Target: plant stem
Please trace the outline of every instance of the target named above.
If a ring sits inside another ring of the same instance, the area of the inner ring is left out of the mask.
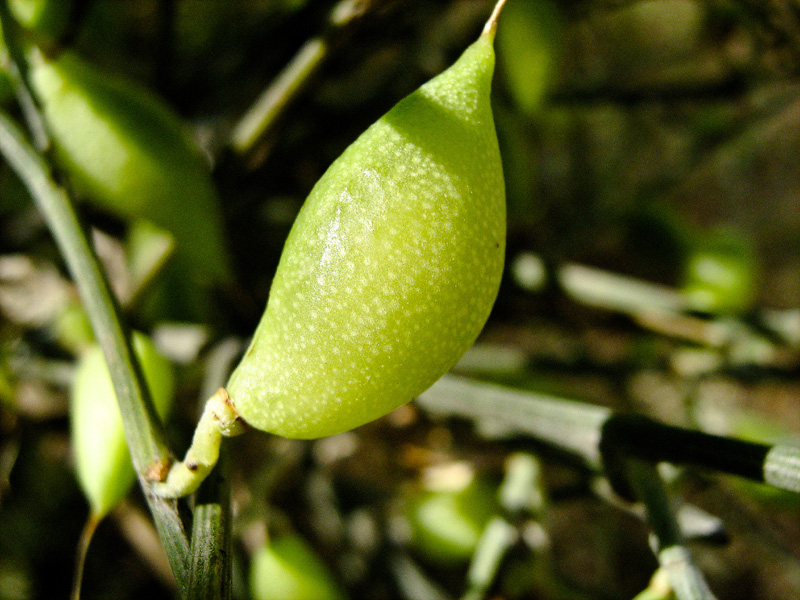
[[[467,575],[467,589],[461,600],[481,600],[485,597],[496,577],[503,559],[519,538],[513,526],[506,521],[503,517],[495,516],[486,525],[473,555]]]
[[[323,38],[313,38],[305,43],[274,81],[262,94],[245,114],[234,128],[230,137],[230,145],[237,154],[247,154],[263,136],[282,113],[291,100],[317,71],[327,54],[329,45]]]
[[[577,302],[603,310],[618,312],[627,315],[642,327],[668,336],[719,349],[723,349],[735,341],[740,344],[744,339],[761,339],[763,334],[739,319],[709,318],[690,314],[688,302],[683,294],[677,289],[589,266],[573,263],[560,264],[550,272],[542,258],[532,253],[522,252],[510,264],[510,271],[517,285],[529,292],[535,293],[547,290],[553,279],[564,295]],[[800,347],[800,311],[764,309],[757,315],[759,327],[790,347]]]
[[[666,570],[672,588],[678,600],[714,600],[714,596],[700,571],[694,563],[688,550],[685,546],[677,523],[671,509],[669,500],[664,484],[653,464],[637,459],[628,459],[626,463],[626,473],[630,486],[634,491],[635,496],[645,505],[649,522],[657,541],[657,554],[661,567]]]
[[[329,27],[325,34],[310,39],[304,44],[277,77],[263,92],[234,128],[229,139],[230,146],[238,154],[243,155],[247,153],[262,139],[292,101],[314,75],[327,57],[334,34],[355,21],[365,13],[367,3],[354,0],[342,0],[332,8],[328,23]]]
[[[194,600],[228,600],[231,595],[231,533],[230,492],[227,478],[228,462],[224,451],[217,469],[197,494],[193,518],[191,549],[192,558],[189,583],[187,596]]]
[[[497,27],[497,23],[501,12],[507,0],[498,0],[490,17],[484,27],[482,34],[491,36],[492,39],[494,39]]]
[[[562,398],[515,390],[451,375],[446,375],[419,397],[418,404],[432,413],[471,419],[477,423],[488,437],[503,438],[528,436],[574,455],[592,470],[605,473],[623,496],[629,496],[630,492],[625,483],[624,460],[633,457],[653,462],[668,462],[711,469],[743,477],[794,492],[800,492],[800,448],[783,445],[774,446],[715,435],[665,424],[641,415],[617,414],[606,408]]]
[[[591,469],[601,471],[603,467],[603,459],[600,449],[603,424],[614,414],[607,408],[542,394],[516,390],[452,375],[445,375],[418,398],[418,404],[430,413],[466,418],[476,421],[487,436],[496,438],[507,437],[529,436],[562,449],[578,457]]]
[[[46,127],[32,95],[28,83],[28,66],[19,36],[19,28],[8,7],[8,0],[0,0],[0,25],[4,42],[11,60],[11,72],[15,82],[14,92],[32,137],[36,149],[42,152],[49,150],[50,142]]]
[[[629,414],[618,414],[609,418],[603,426],[602,442],[607,468],[613,468],[614,457],[637,457],[644,460],[698,466],[759,481],[764,481],[764,463],[770,450],[770,445],[750,442],[664,424],[644,416]]]
[[[230,489],[229,480],[230,462],[226,449],[222,446],[217,468],[199,490],[195,499],[191,545],[191,565],[188,596],[193,599],[226,600],[231,596],[232,567],[231,534]],[[241,341],[231,338],[221,342],[210,352],[205,364],[205,375],[202,387],[203,396],[209,395],[211,390],[219,387],[227,380],[234,362],[241,352]]]
[[[76,560],[73,579],[73,586],[71,596],[71,600],[80,600],[82,583],[86,559],[90,545],[92,539],[100,520],[96,515],[90,514],[85,524],[80,536],[76,553]]]
[[[119,402],[127,439],[134,463],[176,578],[181,587],[185,586],[188,569],[188,541],[174,503],[167,502],[150,494],[145,474],[155,466],[168,463],[169,452],[138,363],[133,354],[127,332],[121,321],[118,308],[96,257],[81,226],[67,193],[52,180],[49,167],[41,156],[33,149],[16,123],[5,113],[0,110],[0,152],[24,183],[45,219],[71,272],[86,309],[97,339],[105,355]]]
[[[172,464],[164,479],[160,478],[152,484],[152,491],[159,496],[166,498],[179,498],[190,494],[197,490],[216,464],[220,455],[222,438],[235,436],[244,432],[244,425],[229,400],[228,394],[224,388],[220,388],[206,403],[195,430],[191,444],[183,460]]]

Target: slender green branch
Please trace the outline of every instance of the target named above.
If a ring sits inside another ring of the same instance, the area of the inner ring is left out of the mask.
[[[576,263],[566,263],[558,266],[552,273],[548,272],[544,260],[535,254],[526,252],[518,255],[511,264],[510,270],[516,282],[521,288],[530,292],[541,292],[547,289],[553,277],[565,295],[582,304],[627,315],[643,327],[673,337],[719,349],[736,342],[739,346],[746,341],[763,341],[763,333],[738,319],[703,318],[690,314],[687,299],[679,290],[628,276]],[[759,327],[792,348],[800,346],[800,310],[773,310],[765,309],[758,313]]]
[[[193,599],[226,600],[231,596],[232,566],[230,492],[229,479],[230,461],[223,446],[220,450],[220,459],[216,469],[199,490],[195,499],[191,545],[191,565],[188,596]],[[211,389],[217,388],[227,380],[235,360],[241,352],[241,341],[231,338],[220,343],[210,352],[205,364],[205,375],[202,388],[205,397]]]
[[[764,464],[770,450],[769,445],[741,440],[665,424],[640,415],[626,414],[616,414],[604,422],[601,445],[607,471],[613,471],[618,465],[613,464],[619,459],[634,457],[654,462],[668,462],[676,464],[697,466],[743,477],[764,483]]]
[[[223,452],[219,467],[197,494],[194,512],[191,545],[192,558],[187,596],[195,600],[228,600],[231,595],[232,569],[231,562],[231,532],[230,491],[227,478],[223,473],[228,471],[226,457]]]
[[[11,60],[11,72],[15,82],[14,92],[34,141],[35,148],[43,152],[49,149],[50,143],[46,127],[28,85],[28,64],[24,55],[23,45],[20,39],[20,29],[10,12],[8,5],[8,0],[0,0],[0,25],[4,42]]]
[[[75,281],[98,341],[106,357],[118,399],[133,463],[147,492],[147,484],[144,475],[155,466],[167,464],[169,452],[138,364],[132,352],[129,338],[120,318],[117,306],[104,275],[78,219],[67,193],[52,180],[49,167],[44,160],[32,147],[16,123],[5,112],[0,112],[0,152],[23,181],[49,226]],[[185,586],[188,564],[188,542],[175,506],[148,493],[147,498],[179,585]]]
[[[528,436],[572,454],[592,469],[610,477],[618,492],[626,496],[630,493],[620,472],[621,459],[634,457],[653,462],[667,462],[710,469],[743,477],[794,492],[800,492],[800,448],[782,445],[775,446],[725,437],[665,424],[641,415],[617,414],[609,409],[567,399],[520,391],[447,374],[419,397],[418,404],[431,413],[465,418],[475,421],[487,437],[503,438]]]
[[[74,278],[100,344],[108,359],[112,377],[122,405],[122,411],[126,421],[132,421],[132,445],[140,449],[133,456],[135,466],[140,473],[169,454],[150,399],[147,388],[142,379],[118,312],[118,308],[97,260],[65,191],[54,183],[49,174],[49,169],[44,161],[30,146],[18,127],[8,115],[0,112],[0,151],[25,183],[50,227]]]
[[[643,503],[646,509],[651,528],[658,541],[658,550],[670,547],[683,545],[684,543],[680,528],[674,516],[664,484],[653,463],[637,459],[625,459],[625,474],[637,500]]]
[[[467,592],[462,596],[462,600],[483,600],[496,577],[503,559],[519,538],[513,526],[500,516],[495,516],[487,524],[482,534],[472,558],[467,575]]]
[[[333,9],[329,18],[327,31],[323,34],[307,41],[271,84],[264,91],[236,125],[231,133],[229,142],[234,151],[239,154],[246,154],[262,139],[292,101],[317,72],[329,53],[332,38],[342,29],[357,20],[364,12],[368,3],[357,0],[341,0]]]
[[[430,413],[467,418],[476,422],[487,437],[517,437],[523,435],[548,443],[575,455],[594,470],[601,471],[604,465],[600,447],[603,424],[614,414],[610,409],[556,397],[516,390],[452,375],[445,375],[418,398],[418,404]]]
[[[588,266],[572,263],[566,263],[557,268],[554,274],[563,290],[569,296],[582,303],[610,310],[631,314],[646,311],[676,313],[687,309],[687,303],[683,296],[676,290],[627,276]],[[517,256],[510,267],[518,286],[532,292],[543,291],[547,288],[549,275],[544,261],[538,256],[526,252]]]
[[[714,596],[700,571],[695,564],[689,551],[684,544],[678,524],[673,514],[665,487],[654,465],[637,459],[626,460],[626,469],[629,483],[635,495],[645,506],[649,522],[657,542],[657,554],[660,565],[666,571],[672,588],[678,600],[714,600]]]
[[[281,114],[294,96],[302,89],[304,85],[317,71],[327,54],[329,46],[326,40],[319,38],[314,38],[306,42],[269,87],[261,95],[233,129],[230,139],[231,146],[238,154],[248,153],[264,135]]]

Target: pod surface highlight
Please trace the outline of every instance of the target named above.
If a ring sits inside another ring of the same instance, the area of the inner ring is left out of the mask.
[[[501,280],[505,248],[505,193],[503,176],[490,102],[494,57],[491,35],[482,35],[450,68],[405,98],[361,135],[327,170],[310,194],[289,235],[272,286],[267,308],[249,349],[226,387],[241,417],[253,427],[288,437],[315,438],[342,432],[378,418],[414,398],[450,369],[471,345],[487,320]]]

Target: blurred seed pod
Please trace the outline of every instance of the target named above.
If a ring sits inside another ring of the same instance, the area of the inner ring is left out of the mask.
[[[489,520],[499,509],[496,487],[478,476],[458,462],[442,471],[411,493],[406,506],[406,517],[410,526],[412,546],[432,562],[447,566],[463,564],[469,561]]]
[[[100,71],[71,51],[65,51],[51,61],[35,50],[31,55],[31,81],[40,103],[60,160],[80,193],[101,208],[125,219],[146,219],[169,232],[176,241],[176,259],[185,270],[184,279],[206,286],[226,280],[230,274],[229,258],[224,237],[220,206],[209,169],[192,143],[179,117],[159,99],[147,90],[121,77]]]
[[[689,256],[685,266],[683,280],[683,291],[691,308],[700,312],[713,314],[732,315],[742,314],[751,308],[756,298],[758,274],[755,252],[749,240],[741,234],[730,229],[721,229],[710,233]]]
[[[71,426],[73,451],[78,480],[89,502],[93,518],[100,519],[118,504],[128,492],[135,479],[135,474],[131,461],[116,396],[108,367],[100,347],[95,345],[81,356],[76,371],[72,390],[71,409]],[[141,333],[133,332],[133,345],[158,414],[163,419],[171,406],[174,390],[174,376],[170,362],[159,353],[150,339]]]
[[[308,543],[296,534],[286,534],[270,541],[258,549],[252,558],[250,574],[250,592],[254,600],[344,600],[345,594],[335,580],[327,567]]]
[[[557,9],[549,0],[511,0],[504,9],[497,35],[498,54],[509,93],[516,104],[523,113],[532,114],[538,110],[550,84],[559,53],[559,42],[562,36],[562,26]]]

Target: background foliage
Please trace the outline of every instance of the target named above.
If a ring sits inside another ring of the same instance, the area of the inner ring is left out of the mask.
[[[509,187],[509,271],[480,348],[461,368],[509,383],[717,431],[763,439],[790,439],[800,433],[798,345],[771,343],[769,354],[745,345],[742,357],[708,343],[701,330],[685,334],[587,305],[555,288],[532,293],[521,286],[515,260],[524,252],[535,252],[549,263],[580,262],[679,288],[691,255],[714,244],[721,227],[735,240],[735,258],[753,278],[753,295],[732,314],[747,321],[769,309],[796,311],[800,305],[800,172],[796,158],[800,143],[800,5],[790,0],[566,0],[538,6],[535,21],[544,99],[538,104],[519,100],[514,64],[526,51],[502,46],[494,101]],[[152,333],[179,370],[178,405],[167,427],[175,449],[185,448],[209,372],[218,367],[220,350],[247,340],[260,316],[285,236],[306,194],[331,160],[393,103],[449,64],[477,34],[490,9],[489,2],[374,0],[352,24],[330,28],[331,3],[311,0],[161,1],[97,0],[76,25],[74,45],[94,63],[132,77],[157,91],[183,116],[214,165],[237,282],[196,306],[171,305],[167,320],[144,302],[125,311],[131,324]],[[508,452],[533,445],[490,443],[466,423],[433,420],[412,406],[355,432],[306,444],[253,434],[231,441],[235,531],[234,597],[246,597],[247,559],[263,542],[265,521],[273,531],[293,529],[305,535],[354,598],[413,598],[403,560],[411,557],[429,580],[455,598],[462,593],[465,564],[439,564],[405,545],[403,507],[429,468],[461,461],[492,483],[500,479]],[[0,167],[0,599],[66,597],[72,582],[74,553],[87,511],[72,472],[66,411],[74,357],[60,342],[55,318],[76,296],[43,221],[6,165]],[[599,497],[586,473],[546,448],[534,447],[544,466],[542,488],[549,499],[539,513],[540,559],[531,564],[529,551],[519,547],[498,580],[497,597],[564,598],[632,598],[646,586],[656,564],[647,547],[647,528],[635,517]],[[672,481],[675,494],[724,519],[725,531],[692,546],[720,598],[779,599],[800,594],[800,522],[795,499],[710,473],[689,471]],[[99,528],[86,565],[85,598],[171,597],[174,587],[138,491]],[[238,157],[225,146],[231,128],[304,43],[327,29],[330,42],[325,63],[251,152]],[[123,290],[126,223],[81,204],[116,288]],[[521,572],[538,574],[528,587]]]

